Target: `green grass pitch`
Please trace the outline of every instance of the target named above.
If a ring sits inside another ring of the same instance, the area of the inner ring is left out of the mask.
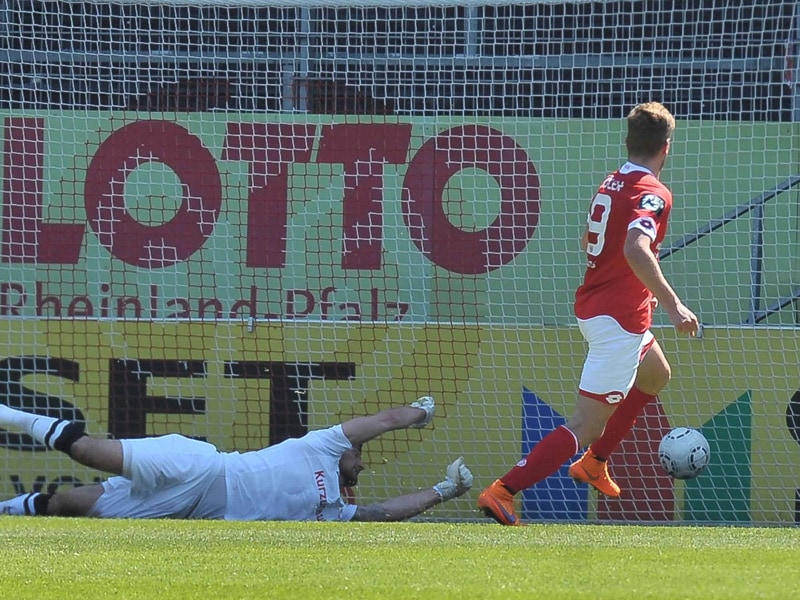
[[[151,521],[0,517],[0,597],[18,600],[37,599],[231,598],[366,599],[380,598],[491,599],[523,598],[562,599],[779,599],[800,598],[800,528],[779,528],[537,524],[510,529],[490,523],[247,523],[180,521]]]

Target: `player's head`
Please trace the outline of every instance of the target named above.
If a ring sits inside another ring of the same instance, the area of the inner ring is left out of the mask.
[[[625,142],[629,157],[636,162],[647,162],[661,158],[660,166],[662,167],[668,153],[675,128],[675,119],[668,109],[659,102],[649,102],[635,106],[627,116],[627,124],[628,130]]]
[[[339,478],[341,487],[352,487],[357,485],[359,474],[365,469],[362,459],[361,446],[360,444],[342,453],[339,462]]]

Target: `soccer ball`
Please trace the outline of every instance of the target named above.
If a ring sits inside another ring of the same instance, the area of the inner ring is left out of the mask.
[[[677,427],[668,433],[662,440],[659,447],[659,459],[662,466],[671,477],[682,480],[694,479],[706,468],[710,459],[710,448],[707,440],[701,432],[695,429],[686,427]]]

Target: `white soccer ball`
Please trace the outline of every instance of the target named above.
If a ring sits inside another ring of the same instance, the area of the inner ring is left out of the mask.
[[[696,429],[685,427],[677,427],[668,433],[662,440],[659,447],[659,459],[662,466],[670,476],[676,479],[687,480],[696,478],[707,466],[710,460],[710,450],[708,442],[704,435]]]

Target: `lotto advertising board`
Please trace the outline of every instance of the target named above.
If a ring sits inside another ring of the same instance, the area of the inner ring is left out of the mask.
[[[0,236],[0,317],[189,319],[308,319],[373,322],[463,322],[572,324],[571,300],[585,262],[578,248],[589,200],[604,176],[624,160],[622,121],[498,120],[465,124],[461,121],[364,121],[313,117],[253,122],[256,116],[207,113],[145,118],[134,113],[54,113],[4,117],[3,214]],[[676,195],[669,240],[679,240],[791,177],[791,126],[775,124],[721,124],[681,123],[665,179]],[[748,214],[665,260],[665,268],[699,313],[714,315],[714,324],[739,324],[747,320],[751,297],[751,225]],[[764,247],[784,250],[762,253],[764,296],[786,297],[797,253],[776,226],[761,232]],[[787,223],[796,217],[796,208],[785,194],[765,207],[767,223]],[[770,141],[770,146],[731,149],[714,141],[732,138]],[[775,320],[793,324],[791,310]],[[698,281],[713,293],[699,293]]]

